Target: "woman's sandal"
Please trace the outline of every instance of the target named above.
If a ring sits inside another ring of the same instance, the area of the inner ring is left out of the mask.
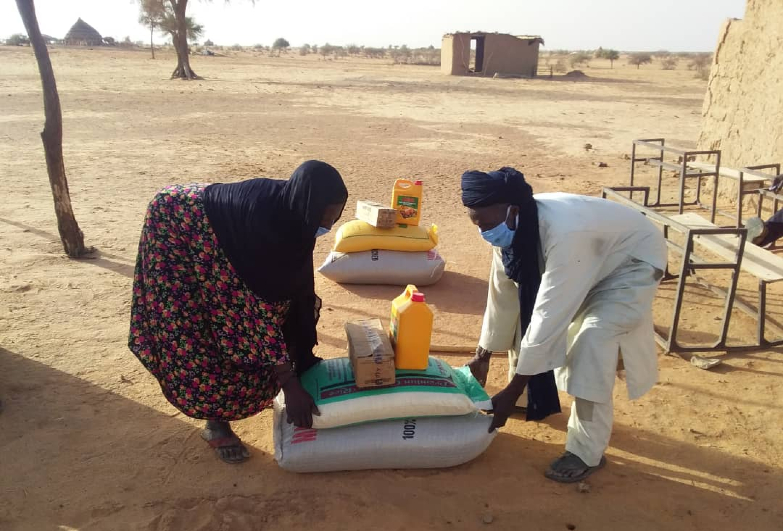
[[[250,457],[250,453],[237,436],[231,436],[212,439],[207,439],[202,433],[202,438],[215,450],[218,457],[223,461],[229,464],[238,464],[244,462]]]

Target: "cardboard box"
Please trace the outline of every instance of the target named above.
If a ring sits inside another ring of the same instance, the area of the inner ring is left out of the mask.
[[[394,208],[375,202],[361,200],[357,202],[356,218],[377,228],[386,229],[395,227],[396,223],[397,212]]]
[[[386,386],[395,384],[395,372],[394,353],[388,336],[379,319],[355,321],[346,323],[345,328],[348,341],[349,356],[355,377],[357,387],[361,388]]]

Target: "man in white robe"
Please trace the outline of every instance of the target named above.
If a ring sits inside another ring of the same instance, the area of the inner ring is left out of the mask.
[[[562,193],[531,194],[533,201],[513,200],[519,185],[498,184],[499,178],[509,184],[523,176],[509,168],[485,174],[494,184],[488,197],[475,173],[467,183],[463,176],[463,201],[470,209],[471,218],[486,239],[494,245],[487,306],[476,358],[469,365],[478,379],[485,379],[491,353],[508,351],[510,365],[509,386],[493,397],[494,416],[492,429],[504,426],[531,376],[555,369],[558,388],[574,397],[568,427],[566,451],[547,471],[548,478],[562,482],[580,481],[605,464],[604,453],[609,443],[613,420],[612,396],[618,362],[622,355],[629,398],[634,400],[647,392],[657,381],[657,360],[652,317],[652,302],[667,261],[667,246],[660,230],[638,211],[603,199]],[[536,209],[540,281],[527,328],[523,332],[520,319],[519,282],[509,278],[505,254],[519,242],[525,209]]]

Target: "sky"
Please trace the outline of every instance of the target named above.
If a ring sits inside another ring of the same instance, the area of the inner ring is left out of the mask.
[[[398,0],[386,3],[369,0],[301,0],[295,1],[233,0],[229,6],[222,0],[207,1],[191,0],[187,12],[205,27],[205,37],[220,45],[271,45],[277,37],[286,38],[292,45],[328,43],[338,45],[354,44],[381,47],[406,44],[411,47],[440,46],[442,34],[457,31],[480,31],[544,36],[545,50],[610,48],[626,51],[714,51],[720,27],[725,18],[743,18],[746,0]],[[149,30],[138,24],[138,4],[133,0],[34,0],[42,33],[62,38],[79,16],[103,35],[118,39],[149,40]],[[0,0],[0,39],[25,31],[13,0]],[[156,36],[156,42],[164,42],[163,36]]]

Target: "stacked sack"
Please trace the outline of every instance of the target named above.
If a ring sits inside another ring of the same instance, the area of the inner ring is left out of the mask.
[[[433,225],[428,229],[419,226],[421,215],[421,181],[397,180],[395,184],[392,207],[368,201],[359,201],[357,205],[357,219],[344,224],[336,233],[334,248],[318,271],[334,282],[349,284],[430,285],[440,280],[445,268],[445,262],[435,248],[438,242],[437,226]]]
[[[313,417],[313,429],[298,428],[287,422],[283,399],[280,395],[274,403],[274,433],[275,459],[282,468],[295,472],[319,472],[373,469],[439,468],[455,466],[470,461],[484,452],[496,435],[496,431],[489,433],[491,418],[481,413],[479,409],[489,409],[489,398],[467,368],[454,369],[441,360],[431,357],[426,371],[397,370],[392,385],[374,388],[357,387],[349,358],[337,358],[323,361],[306,372],[301,378],[302,384],[314,399],[321,414]]]

